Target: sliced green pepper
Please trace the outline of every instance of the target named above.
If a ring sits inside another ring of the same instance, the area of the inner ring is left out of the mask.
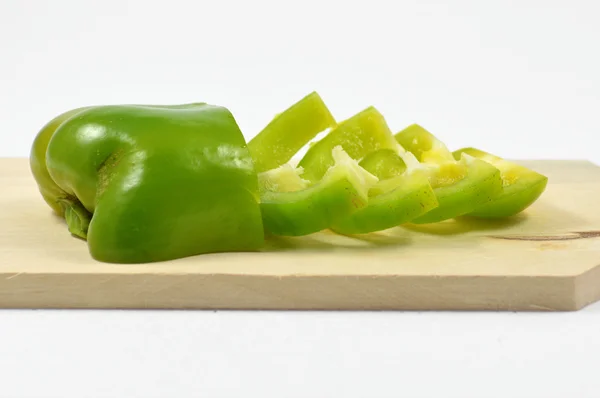
[[[473,148],[463,148],[452,153],[457,160],[464,154],[469,155],[487,162],[500,170],[501,176],[503,183],[503,190],[496,198],[471,212],[467,215],[485,218],[509,217],[518,214],[527,208],[539,198],[546,188],[548,180],[547,177],[535,171],[486,152]]]
[[[334,165],[328,169],[321,180],[312,185],[306,180],[299,177],[303,169],[295,169],[288,165],[284,165],[277,169],[260,174],[259,179],[261,186],[261,208],[264,226],[267,232],[274,235],[297,236],[311,234],[328,228],[339,220],[366,206],[368,202],[368,192],[371,186],[377,182],[377,178],[364,170],[344,152],[340,145],[332,150]]]
[[[381,149],[371,153],[361,160],[359,165],[380,179],[369,191],[369,202],[367,206],[342,219],[330,228],[334,231],[341,234],[362,234],[384,230],[406,223],[436,208],[438,204],[435,194],[429,182],[428,176],[418,165],[418,161],[409,153],[400,155],[395,151],[388,149]]]
[[[332,149],[339,145],[353,159],[359,160],[373,151],[383,148],[396,149],[397,145],[384,117],[373,107],[369,107],[339,124],[323,138],[311,146],[298,164],[304,169],[303,178],[314,183],[321,179],[329,167],[333,164]]]
[[[386,157],[386,155],[395,153],[399,146],[395,139],[384,118],[374,107],[369,107],[341,123],[318,142],[311,146],[298,165],[304,169],[302,177],[312,183],[318,181],[333,161],[331,153],[333,147],[340,146],[354,159],[362,159],[361,164],[373,170],[384,179],[401,173],[407,168],[399,157]],[[334,220],[328,220],[329,228],[339,233],[349,234],[366,233],[389,228],[397,225],[424,213],[438,205],[426,177],[404,176],[388,181],[383,181],[370,190],[368,205],[343,217],[339,216]]]
[[[92,256],[99,261],[129,263],[160,261],[213,252],[258,250],[263,245],[264,235],[259,202],[258,179],[243,136],[232,114],[225,108],[204,104],[187,104],[175,106],[138,105],[100,106],[71,111],[58,117],[40,131],[33,145],[31,157],[32,171],[44,198],[59,214],[64,215],[71,233],[86,239]]]
[[[253,158],[257,172],[262,172],[276,168],[286,163],[305,145],[319,133],[336,126],[336,121],[318,93],[312,92],[277,116],[256,136],[247,144]]]
[[[421,126],[414,124],[394,136],[401,146],[412,153],[425,167],[439,204],[435,209],[411,221],[413,223],[418,224],[438,222],[467,214],[496,198],[502,192],[502,181],[500,172],[497,168],[486,162],[465,154],[458,162],[444,144]]]
[[[379,181],[369,192],[369,200],[368,205],[333,224],[330,228],[334,231],[341,234],[362,234],[379,231],[394,227],[410,221],[436,208],[438,204],[436,197],[426,175],[417,172],[408,173],[388,179]]]
[[[438,139],[419,125],[412,125],[394,136],[382,115],[371,106],[338,125],[318,94],[314,91],[277,116],[247,145],[232,114],[225,108],[201,103],[165,106],[157,105],[94,106],[71,110],[50,121],[37,135],[31,152],[30,166],[43,198],[54,211],[65,218],[69,231],[74,235],[87,240],[90,252],[95,259],[106,262],[135,263],[169,260],[204,253],[257,250],[263,246],[265,234],[296,236],[311,234],[328,228],[342,234],[362,234],[386,229],[408,222],[419,224],[436,222],[464,215],[483,217],[506,217],[519,213],[536,201],[546,188],[548,177],[475,148],[464,148],[453,153]],[[287,162],[305,145],[319,133],[332,128],[324,138],[311,146],[296,168]]]

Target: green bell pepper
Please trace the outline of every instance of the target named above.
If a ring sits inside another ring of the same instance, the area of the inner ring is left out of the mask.
[[[232,114],[226,108],[202,103],[165,106],[157,105],[124,105],[84,107],[65,112],[49,122],[37,134],[31,150],[30,167],[44,201],[65,220],[70,233],[86,240],[92,257],[100,261],[119,263],[140,263],[169,260],[206,253],[259,250],[264,246],[265,235],[301,236],[329,229],[341,234],[362,234],[383,230],[410,222],[417,224],[437,222],[465,215],[487,218],[511,216],[521,212],[537,200],[546,188],[548,177],[494,155],[472,148],[450,152],[444,143],[416,123],[394,136],[378,110],[371,106],[338,124],[318,94],[312,92],[275,117],[248,145]],[[311,145],[297,167],[289,163],[296,153],[318,134],[329,129],[325,137]]]
[[[341,146],[333,147],[332,154],[334,165],[329,168],[321,180],[313,184],[299,176],[303,172],[302,168],[294,168],[288,164],[273,170],[259,174],[259,181],[261,188],[261,208],[265,229],[269,234],[276,235],[301,236],[317,232],[329,228],[341,219],[367,206],[369,189],[379,180],[360,167],[357,162],[349,157],[343,150]]]
[[[470,213],[497,197],[502,192],[502,181],[500,171],[489,163],[465,154],[461,156],[460,160],[456,160],[452,154],[444,144],[421,126],[414,124],[395,135],[398,142],[403,148],[411,152],[419,160],[426,170],[440,206],[411,221],[415,224],[431,223],[443,221]]]
[[[262,172],[277,168],[290,160],[299,150],[319,133],[336,126],[336,121],[318,93],[312,92],[278,115],[256,136],[247,144],[253,158],[257,172]]]
[[[167,260],[205,253],[256,250],[263,246],[264,236],[259,200],[258,178],[244,138],[233,116],[226,108],[200,103],[171,106],[139,105],[99,106],[70,111],[54,119],[39,132],[32,148],[31,159],[32,171],[44,198],[57,213],[64,216],[71,232],[86,239],[92,257],[100,261],[122,263],[137,263]]]
[[[549,178],[535,171],[486,152],[473,148],[463,148],[452,153],[457,160],[464,154],[469,155],[487,162],[500,170],[503,186],[502,192],[495,198],[491,201],[477,208],[467,215],[485,218],[491,218],[508,217],[513,216],[523,211],[535,202],[545,190]]]

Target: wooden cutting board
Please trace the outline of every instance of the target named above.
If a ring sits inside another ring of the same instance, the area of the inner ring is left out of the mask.
[[[398,227],[379,233],[350,238],[326,232],[300,238],[282,238],[269,241],[263,252],[205,255],[161,263],[132,265],[105,264],[90,259],[85,241],[70,237],[63,220],[53,215],[41,198],[30,172],[27,159],[0,159],[0,186],[4,187],[0,200],[0,308],[136,308],[255,309],[323,309],[492,310],[577,310],[600,298],[600,168],[586,161],[525,161],[521,163],[549,176],[549,186],[541,199],[523,214],[513,219],[493,222],[469,222],[457,220],[431,225]]]

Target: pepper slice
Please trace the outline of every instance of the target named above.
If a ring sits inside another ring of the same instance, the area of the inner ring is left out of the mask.
[[[397,144],[392,133],[383,117],[378,110],[373,107],[369,107],[339,124],[323,138],[311,146],[298,164],[305,170],[302,177],[313,183],[319,181],[334,162],[332,155],[333,148],[340,145],[352,159],[359,160],[373,151],[384,148],[397,149]]]
[[[326,105],[317,92],[312,92],[275,117],[267,126],[248,143],[248,147],[253,158],[257,172],[262,172],[274,169],[286,163],[305,145],[319,133],[336,126],[336,122]]]
[[[464,154],[472,156],[487,162],[500,170],[501,176],[503,183],[503,190],[496,198],[471,212],[467,215],[484,218],[491,218],[508,217],[513,216],[523,211],[535,202],[546,189],[548,178],[538,172],[475,148],[464,148],[453,152],[454,157],[458,159]]]
[[[377,182],[377,178],[364,170],[344,152],[341,146],[333,147],[332,154],[334,164],[326,172],[322,179],[313,185],[298,176],[303,172],[301,168],[296,169],[289,165],[284,165],[277,169],[259,174],[259,179],[261,187],[261,209],[265,230],[269,233],[275,235],[300,236],[317,232],[328,228],[339,220],[368,205],[368,190]]]
[[[500,171],[489,163],[463,153],[458,162],[444,144],[421,126],[414,124],[395,135],[399,144],[415,156],[427,170],[430,182],[434,190],[439,206],[427,213],[411,221],[415,224],[431,223],[438,222],[468,214],[497,197],[502,192],[502,181]]]
[[[436,208],[438,204],[435,194],[426,176],[418,172],[408,173],[388,179],[379,181],[369,192],[369,201],[367,206],[338,221],[330,228],[335,232],[342,234],[362,234],[379,231],[398,226],[411,220]]]
[[[422,168],[418,167],[418,161],[409,153],[401,154],[406,158],[406,162],[396,151],[388,149],[380,149],[366,156],[359,164],[363,168],[380,179],[369,191],[369,202],[367,206],[344,218],[330,228],[334,231],[341,234],[362,234],[384,230],[406,223],[436,208],[438,204],[435,194],[431,186],[427,175]]]
[[[445,144],[428,131],[418,124],[412,124],[395,135],[397,142],[407,151],[411,152],[419,162],[436,165],[444,163],[454,163],[455,159]]]
[[[405,161],[398,154],[397,150],[387,149],[381,149],[370,153],[361,160],[359,164],[368,171],[376,176],[381,180],[388,179],[402,175],[406,171],[407,167]]]
[[[92,257],[103,262],[132,263],[160,261],[213,252],[259,250],[264,244],[264,235],[259,202],[258,179],[243,136],[233,116],[226,108],[200,103],[171,106],[145,105],[100,106],[71,111],[52,121],[39,132],[33,146],[31,158],[32,170],[44,199],[60,214],[64,216],[72,233],[86,239]]]

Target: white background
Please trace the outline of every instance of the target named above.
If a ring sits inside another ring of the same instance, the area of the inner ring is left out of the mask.
[[[309,92],[317,89],[339,120],[373,104],[385,115],[393,131],[418,121],[452,147],[476,146],[509,158],[579,158],[600,162],[599,148],[595,139],[600,131],[600,5],[597,1],[311,1],[152,1],[0,0],[0,156],[27,156],[34,136],[40,127],[59,112],[82,105],[116,103],[179,103],[205,101],[230,107],[248,139],[258,132],[275,114]],[[365,313],[22,311],[0,311],[0,397],[380,397],[599,397],[599,304],[576,313],[561,314],[497,313]]]

